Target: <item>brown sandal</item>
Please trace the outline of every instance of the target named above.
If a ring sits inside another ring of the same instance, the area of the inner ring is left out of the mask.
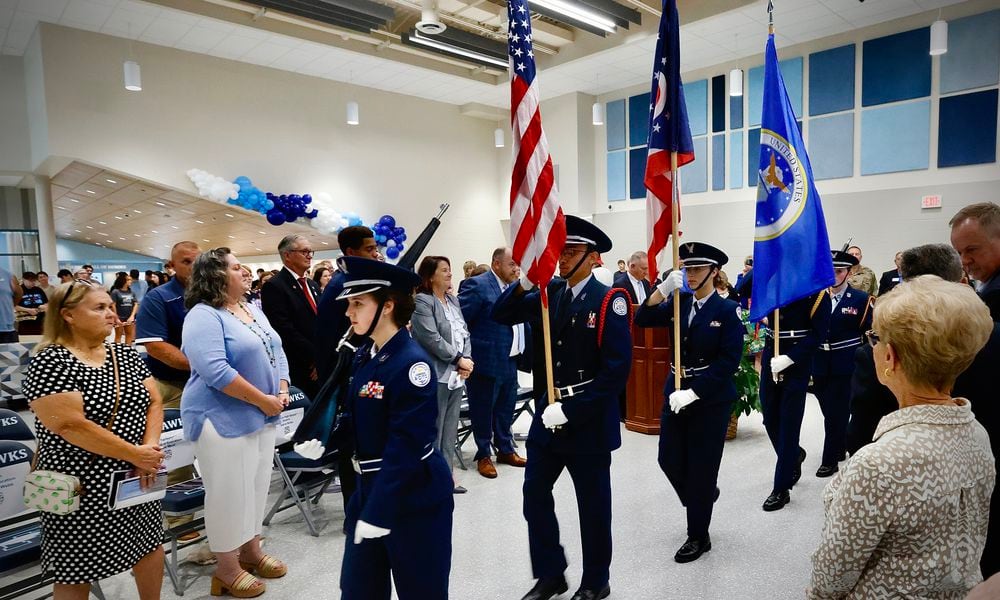
[[[242,561],[239,561],[240,566],[247,571],[255,574],[261,577],[271,579],[283,577],[287,572],[287,566],[279,560],[269,555],[264,554],[256,564]]]
[[[211,582],[211,596],[218,596],[227,594],[235,598],[253,598],[261,595],[265,592],[266,588],[265,584],[246,571],[242,571],[230,584],[227,584],[217,577],[213,575]]]

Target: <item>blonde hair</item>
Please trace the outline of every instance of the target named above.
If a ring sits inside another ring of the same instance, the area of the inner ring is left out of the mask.
[[[108,293],[102,286],[79,281],[75,281],[58,285],[56,290],[49,298],[48,307],[41,340],[35,346],[34,353],[38,353],[47,346],[57,343],[64,337],[69,327],[62,315],[62,309],[72,309],[79,305],[89,293],[97,292]]]
[[[993,329],[993,322],[988,308],[970,287],[959,283],[947,282],[934,275],[923,275],[901,283],[885,296],[880,296],[874,310],[873,327],[882,342],[892,345],[899,359],[903,373],[912,384],[931,386],[937,390],[950,392],[955,380],[972,362],[978,352],[984,347]]]

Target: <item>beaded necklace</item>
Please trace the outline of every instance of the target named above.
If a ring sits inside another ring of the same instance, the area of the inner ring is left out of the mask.
[[[262,327],[257,321],[255,317],[247,308],[243,302],[238,302],[238,306],[242,309],[245,314],[251,318],[252,322],[256,327],[252,327],[251,324],[244,321],[234,312],[227,307],[225,309],[259,338],[264,347],[272,368],[276,367],[276,360],[272,345],[272,338],[267,330]]]

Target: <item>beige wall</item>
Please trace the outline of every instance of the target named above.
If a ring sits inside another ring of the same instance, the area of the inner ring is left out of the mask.
[[[398,95],[152,45],[135,44],[131,55],[142,65],[142,93],[125,92],[122,82],[122,63],[130,53],[125,40],[43,23],[40,30],[44,72],[49,154],[54,156],[73,157],[185,191],[195,192],[184,173],[193,166],[230,179],[248,175],[259,188],[277,193],[315,193],[325,191],[333,195],[340,212],[356,211],[368,222],[387,212],[395,215],[409,230],[411,241],[445,201],[453,205],[428,250],[457,258],[469,256],[488,257],[490,250],[504,239],[498,222],[507,205],[502,202],[499,165],[492,141],[493,123],[460,115],[456,106]],[[353,128],[344,123],[347,100],[360,102],[361,125]]]
[[[30,170],[30,147],[28,110],[25,89],[24,64],[21,57],[9,56],[0,56],[0,172],[26,172]]]

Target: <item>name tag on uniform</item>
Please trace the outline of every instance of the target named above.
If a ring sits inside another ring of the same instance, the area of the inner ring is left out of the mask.
[[[587,325],[586,323],[587,328],[596,328],[596,324],[597,318],[596,312],[589,312],[587,320]]]
[[[370,381],[361,387],[359,391],[359,397],[366,398],[383,399],[384,385],[374,381]]]
[[[721,322],[719,321],[712,321],[709,323],[709,327],[721,327]]]
[[[859,313],[858,312],[857,308],[853,307],[843,307],[841,308],[842,314],[856,315]]]

